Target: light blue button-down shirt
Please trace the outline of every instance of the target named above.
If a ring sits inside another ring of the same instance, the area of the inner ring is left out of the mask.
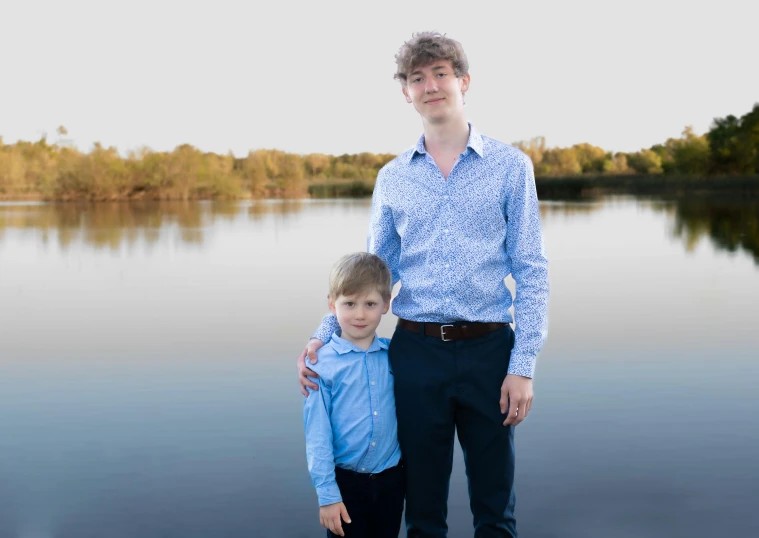
[[[361,473],[378,473],[398,464],[401,456],[398,442],[393,377],[387,355],[388,339],[376,337],[370,347],[365,351],[340,337],[338,330],[328,343],[318,350],[318,363],[309,366],[320,375],[318,391],[312,391],[305,401],[303,410],[308,468],[317,493],[320,506],[340,502],[342,498],[335,479],[335,466]]]
[[[533,377],[536,359],[547,333],[548,273],[532,164],[529,158],[516,148],[481,135],[471,126],[466,150],[460,155],[446,180],[425,147],[423,135],[415,147],[399,156],[379,171],[373,195],[367,250],[382,257],[391,269],[394,283],[401,280],[401,290],[392,303],[393,314],[417,322],[515,322],[515,343],[507,373]],[[313,336],[326,342],[337,325],[335,317],[328,314]],[[511,273],[516,283],[516,295],[514,299],[503,281]],[[513,303],[515,315],[513,320],[509,310]]]

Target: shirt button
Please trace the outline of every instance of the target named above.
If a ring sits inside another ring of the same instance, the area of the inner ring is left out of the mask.
[[[444,233],[447,233],[445,234],[449,233],[449,229],[444,229]]]
[[[375,381],[371,381],[370,383],[373,387],[375,385]]]
[[[450,268],[450,264],[445,264],[445,268]]]
[[[371,445],[372,446],[376,446],[376,442],[372,442]]]
[[[449,198],[448,194],[447,196],[446,194],[443,198],[445,199],[443,200],[448,200]]]
[[[376,417],[378,414],[378,412],[376,411],[373,413]]]
[[[366,471],[366,469],[367,468],[363,467],[362,466],[361,471]]]
[[[445,301],[446,303],[450,303],[450,299],[446,299]]]

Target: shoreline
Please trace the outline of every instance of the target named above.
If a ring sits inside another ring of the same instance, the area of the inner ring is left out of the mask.
[[[759,176],[707,176],[703,177],[658,175],[589,175],[554,177],[538,177],[535,181],[539,199],[582,199],[613,195],[705,196],[714,195],[759,197]],[[0,193],[0,202],[87,202],[91,203],[112,202],[170,202],[211,200],[300,199],[367,198],[373,194],[374,180],[355,180],[349,181],[336,179],[325,181],[308,181],[304,191],[287,196],[278,188],[269,188],[258,197],[248,190],[231,195],[209,195],[208,191],[193,193],[159,192],[141,191],[120,195],[94,196],[90,195],[50,197],[39,193],[11,194]]]

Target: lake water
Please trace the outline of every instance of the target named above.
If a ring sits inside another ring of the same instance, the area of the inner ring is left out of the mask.
[[[332,263],[345,252],[363,249],[369,210],[368,199],[223,203],[95,204],[0,204],[0,538],[208,538],[322,536],[315,494],[307,474],[295,358],[326,310],[327,276]],[[759,206],[756,202],[666,201],[609,198],[591,202],[545,202],[541,205],[552,287],[549,337],[537,364],[534,408],[517,430],[517,516],[520,535],[528,538],[759,537],[759,330]],[[461,451],[456,452],[450,499],[450,537],[472,536]],[[379,329],[380,335],[391,336],[395,318],[388,314]]]

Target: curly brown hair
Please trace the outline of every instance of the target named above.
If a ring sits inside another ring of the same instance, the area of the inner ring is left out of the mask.
[[[397,72],[393,77],[405,84],[409,73],[416,68],[427,65],[436,60],[447,60],[451,61],[456,76],[460,77],[468,73],[469,65],[467,57],[462,46],[459,42],[440,33],[432,31],[414,33],[411,39],[402,45],[395,57],[397,66]]]

